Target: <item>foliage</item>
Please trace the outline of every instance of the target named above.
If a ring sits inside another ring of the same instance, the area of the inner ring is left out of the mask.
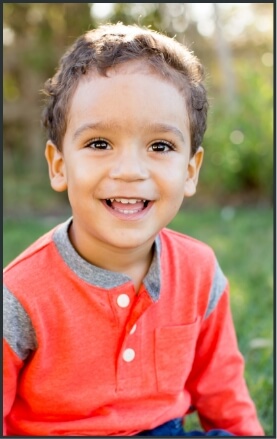
[[[212,246],[222,268],[230,283],[231,291],[231,305],[240,348],[245,358],[246,364],[246,379],[253,399],[256,405],[260,420],[268,436],[273,434],[273,332],[273,220],[272,209],[235,209],[231,207],[226,207],[221,210],[196,211],[191,209],[181,211],[170,224],[171,228],[187,234],[203,241]],[[4,221],[4,266],[29,245],[35,239],[66,218],[27,218],[14,220],[8,219]],[[188,428],[195,428],[197,424],[197,417],[193,416],[188,418]]]
[[[250,201],[253,196],[253,202],[262,199],[262,194],[267,200],[272,200],[273,182],[273,108],[272,103],[273,95],[271,71],[262,75],[260,69],[255,69],[245,61],[240,60],[235,67],[238,80],[238,95],[234,103],[233,107],[220,97],[216,104],[211,101],[211,108],[206,136],[204,140],[204,145],[206,152],[204,164],[201,176],[201,181],[213,195],[224,200],[228,191],[230,195],[229,200],[234,201],[234,197],[242,199],[246,192]]]

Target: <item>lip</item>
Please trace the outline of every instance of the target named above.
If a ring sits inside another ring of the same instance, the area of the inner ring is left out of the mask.
[[[109,213],[111,214],[118,219],[128,221],[133,220],[139,220],[143,218],[147,215],[149,211],[152,207],[154,203],[154,201],[149,201],[147,207],[146,207],[140,211],[133,213],[128,214],[124,213],[123,213],[108,206],[105,200],[106,199],[100,201],[102,202],[102,203]],[[135,197],[110,197],[113,198],[121,198],[130,199],[132,198],[141,199],[143,198]]]
[[[117,195],[113,196],[110,196],[102,200],[109,199],[127,199],[125,200],[132,199],[143,200],[147,200],[151,201],[146,197],[141,197],[140,195],[138,196],[133,195],[127,196],[128,195],[122,196]]]

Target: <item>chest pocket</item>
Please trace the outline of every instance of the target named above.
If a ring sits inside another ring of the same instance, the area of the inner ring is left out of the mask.
[[[156,329],[155,334],[155,364],[158,390],[161,392],[174,393],[183,389],[187,378],[190,372],[194,358],[195,350],[200,324],[200,317],[193,323],[188,325],[164,327]]]

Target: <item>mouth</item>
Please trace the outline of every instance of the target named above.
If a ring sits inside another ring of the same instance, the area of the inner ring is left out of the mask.
[[[145,213],[149,210],[153,203],[153,201],[145,199],[133,198],[110,198],[102,200],[102,201],[105,206],[111,213],[119,218],[124,219],[137,219],[141,217]]]
[[[148,207],[149,201],[149,200],[142,199],[128,198],[113,198],[109,199],[105,199],[105,201],[106,205],[112,209],[124,214],[132,214],[137,213],[143,210]]]

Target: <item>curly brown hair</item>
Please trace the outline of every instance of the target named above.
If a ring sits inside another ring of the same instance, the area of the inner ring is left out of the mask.
[[[136,25],[125,25],[119,23],[103,25],[80,36],[61,58],[58,69],[54,76],[47,80],[42,91],[46,98],[46,103],[42,116],[42,122],[47,131],[49,139],[61,150],[63,139],[67,125],[67,118],[70,106],[70,101],[77,86],[81,76],[93,70],[104,76],[110,67],[130,61],[139,59],[145,62],[155,73],[172,82],[184,93],[190,125],[191,147],[191,153],[194,154],[202,142],[206,128],[208,104],[204,82],[204,69],[198,59],[186,46],[167,36],[152,30],[142,28]]]

